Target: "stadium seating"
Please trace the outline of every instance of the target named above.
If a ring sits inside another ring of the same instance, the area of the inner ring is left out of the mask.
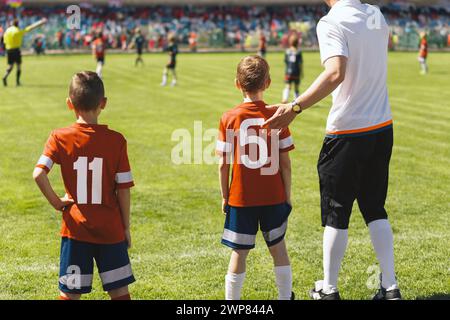
[[[313,5],[253,6],[206,6],[202,5],[190,6],[118,6],[114,5],[96,6],[86,6],[82,8],[81,30],[68,30],[66,26],[67,17],[64,5],[39,6],[37,2],[28,7],[25,1],[24,7],[14,9],[4,6],[0,8],[0,35],[14,17],[20,17],[22,27],[45,16],[50,21],[40,32],[29,35],[24,42],[29,49],[37,36],[43,41],[46,49],[56,49],[67,50],[88,48],[94,32],[103,30],[110,48],[125,48],[124,42],[130,42],[133,28],[140,27],[145,35],[150,50],[157,50],[164,46],[167,33],[175,32],[180,43],[187,46],[194,33],[198,47],[209,48],[241,48],[257,46],[260,32],[264,32],[271,46],[285,46],[288,33],[295,31],[301,33],[304,47],[317,47],[315,28],[317,21],[328,11],[324,4]],[[391,27],[392,35],[391,48],[404,48],[417,49],[418,33],[423,30],[428,31],[430,47],[440,48],[447,47],[448,43],[450,13],[445,8],[405,6],[393,3],[381,7]]]

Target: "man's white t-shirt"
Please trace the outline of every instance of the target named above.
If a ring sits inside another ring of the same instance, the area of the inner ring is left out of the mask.
[[[386,80],[387,76],[387,56],[389,33],[388,26],[381,12],[377,7],[367,4],[363,4],[358,0],[339,0],[319,22],[317,26],[317,30],[322,64],[328,59],[335,56],[344,56],[348,58],[345,76],[345,80],[333,91],[333,104],[327,120],[327,134],[332,136],[361,134],[382,130],[393,125],[388,97]]]

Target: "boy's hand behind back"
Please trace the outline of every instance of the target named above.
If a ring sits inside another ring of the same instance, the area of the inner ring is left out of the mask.
[[[54,204],[52,204],[55,209],[59,211],[61,211],[65,210],[65,208],[73,204],[74,204],[74,200],[69,198],[69,196],[66,192],[65,196],[61,198],[60,197],[58,202]]]

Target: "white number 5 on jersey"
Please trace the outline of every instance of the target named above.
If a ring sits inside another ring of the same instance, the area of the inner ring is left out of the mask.
[[[242,122],[240,126],[239,135],[239,143],[242,148],[249,144],[257,144],[259,148],[259,156],[258,160],[254,161],[250,159],[249,155],[243,154],[240,155],[240,159],[242,163],[248,168],[253,169],[258,169],[262,167],[267,163],[268,159],[268,149],[267,142],[261,137],[257,135],[248,135],[248,128],[252,126],[261,126],[265,122],[264,118],[254,118],[250,119],[247,119]]]

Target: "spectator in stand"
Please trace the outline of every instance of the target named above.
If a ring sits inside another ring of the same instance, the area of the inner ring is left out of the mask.
[[[158,39],[166,38],[170,32],[180,35],[180,45],[189,46],[191,32],[197,33],[197,46],[201,35],[207,41],[215,35],[220,34],[220,41],[215,41],[214,45],[235,46],[244,50],[244,44],[251,45],[258,43],[258,29],[278,45],[285,40],[283,47],[287,46],[287,39],[292,30],[302,31],[303,47],[317,46],[316,27],[317,21],[328,12],[325,5],[301,5],[293,7],[282,5],[258,6],[153,6],[143,7],[127,6],[113,8],[106,6],[96,6],[82,9],[81,30],[74,31],[66,29],[65,7],[54,5],[45,7],[45,16],[49,17],[49,24],[44,33],[48,43],[55,44],[53,48],[63,49],[67,43],[70,48],[88,48],[92,40],[89,33],[102,30],[106,37],[106,45],[113,48],[124,48],[122,35],[131,35],[136,26],[148,30],[147,39],[151,39],[154,47],[163,48],[166,44]],[[415,34],[420,30],[429,30],[438,35],[439,44],[448,45],[448,26],[450,14],[444,9],[428,7],[408,7],[392,3],[383,7],[382,10],[391,27],[391,32],[395,29],[400,40],[399,45],[416,48],[416,41],[402,41],[403,37],[409,38],[406,29]],[[43,15],[43,9],[35,6],[16,11],[0,4],[0,26],[4,28],[8,26],[12,16],[15,15],[26,24],[30,24],[40,19]],[[29,37],[24,41],[30,47],[33,39]]]

